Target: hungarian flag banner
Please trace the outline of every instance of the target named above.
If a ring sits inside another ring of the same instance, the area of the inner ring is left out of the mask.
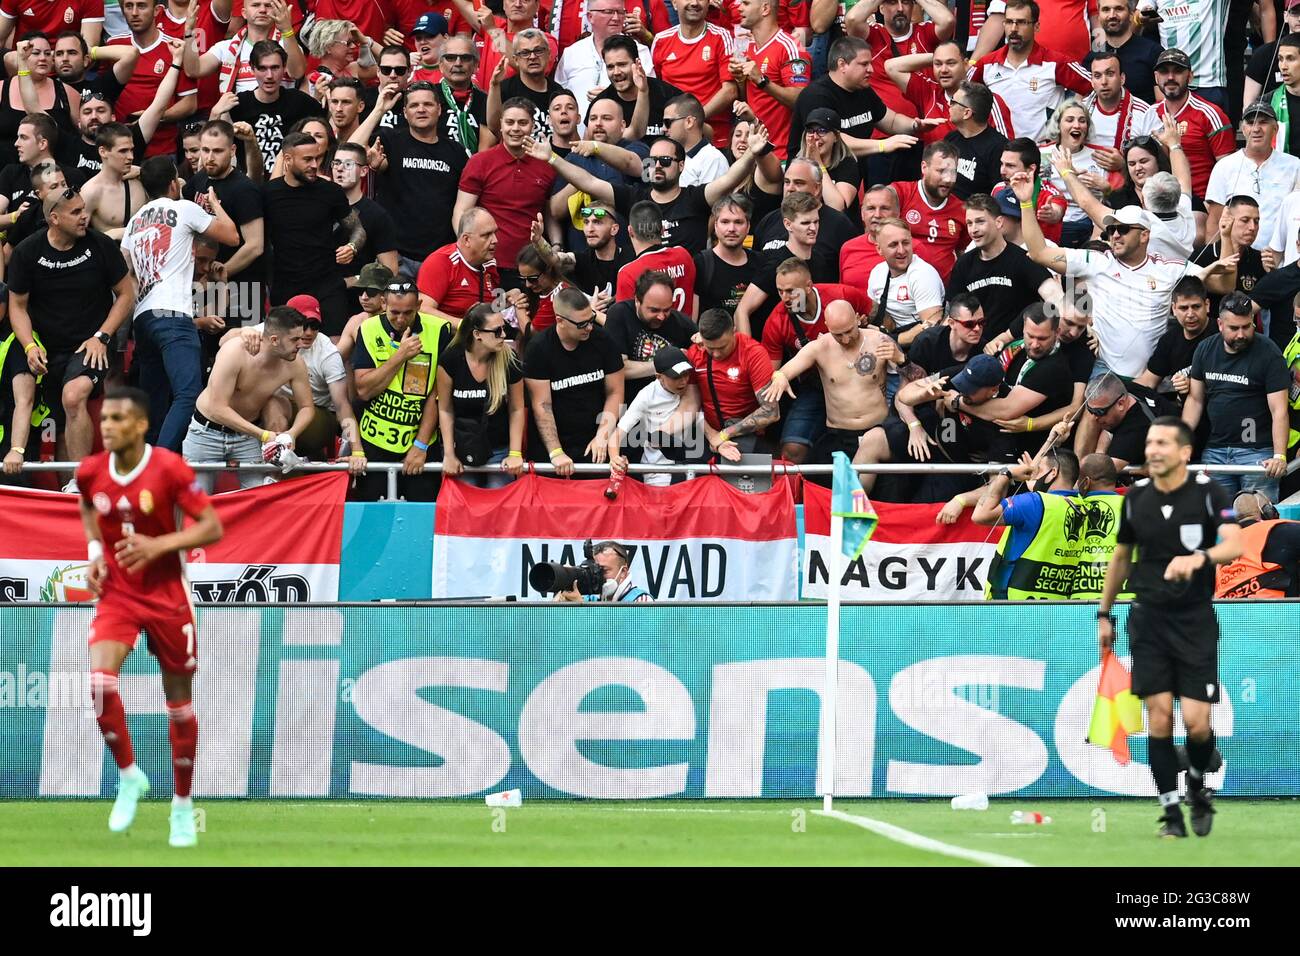
[[[798,568],[795,508],[787,479],[778,477],[768,492],[745,494],[716,476],[706,476],[667,487],[652,487],[633,480],[625,481],[616,500],[606,499],[604,481],[563,480],[529,474],[505,487],[487,491],[456,480],[443,481],[436,510],[431,593],[435,599],[512,596],[535,601],[550,598],[531,589],[528,579],[533,566],[550,561],[574,566],[583,562],[583,540],[614,540],[632,549],[631,580],[658,600],[796,600]]]
[[[1118,763],[1125,765],[1130,762],[1130,753],[1126,736],[1143,730],[1142,701],[1131,693],[1131,675],[1112,651],[1108,650],[1101,664],[1098,692],[1091,719],[1088,737],[1089,743],[1110,749]]]
[[[943,504],[902,504],[872,501],[877,522],[872,535],[856,558],[846,559],[841,580],[841,599],[845,601],[980,600],[1000,532],[990,537],[989,529],[972,523],[967,512],[953,525],[938,524],[936,518]],[[827,598],[830,539],[831,490],[805,481],[802,598]]]
[[[213,496],[212,501],[225,533],[218,543],[185,554],[187,576],[196,604],[337,602],[344,505],[349,476],[341,472],[305,476],[268,485]],[[87,547],[76,495],[0,487],[0,602],[88,602],[94,599],[87,585]]]

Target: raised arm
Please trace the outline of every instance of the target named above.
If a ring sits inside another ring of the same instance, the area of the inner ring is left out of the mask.
[[[1023,236],[1029,256],[1032,260],[1050,270],[1062,275],[1066,274],[1067,262],[1064,251],[1057,249],[1049,249],[1034,211],[1033,202],[1033,182],[1026,173],[1018,173],[1012,176],[1010,184],[1022,211],[1021,223]]]
[[[706,185],[704,194],[707,202],[711,205],[740,186],[754,166],[758,158],[758,151],[767,146],[768,138],[766,129],[760,124],[753,124],[748,137],[748,149],[728,170],[723,176]]]
[[[613,205],[615,199],[614,189],[609,182],[598,178],[587,171],[559,157],[553,150],[549,142],[531,141],[528,146],[529,154],[535,158],[548,163],[554,167],[558,175],[581,191],[587,193],[594,198]]]
[[[912,73],[924,69],[933,63],[933,53],[919,53],[894,57],[887,60],[884,65],[887,77],[902,91],[906,91]]]

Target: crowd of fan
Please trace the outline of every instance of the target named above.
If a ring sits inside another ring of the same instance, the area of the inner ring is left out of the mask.
[[[5,481],[23,481],[23,461],[81,459],[94,447],[92,408],[106,381],[135,380],[151,395],[153,441],[203,463],[347,459],[359,498],[379,498],[387,483],[371,462],[404,462],[401,496],[428,500],[438,487],[427,461],[487,486],[507,482],[535,460],[570,475],[575,463],[694,462],[766,452],[802,464],[844,451],[860,462],[1018,462],[1049,439],[1140,467],[1147,422],[1174,413],[1196,428],[1198,461],[1264,467],[1265,472],[1221,480],[1277,497],[1300,431],[1300,141],[1300,0],[1143,0],[1140,12],[1127,0],[960,0],[955,11],[935,0],[697,0],[315,0],[123,0],[106,22],[99,0],[28,6],[0,2],[0,42],[10,44],[0,96],[0,211],[8,308],[0,334],[0,444]],[[869,481],[876,497],[964,506],[973,477]]]

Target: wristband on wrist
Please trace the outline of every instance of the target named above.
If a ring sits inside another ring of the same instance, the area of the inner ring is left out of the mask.
[[[919,420],[914,420],[910,422],[909,421],[908,426],[909,430],[921,426]]]
[[[17,73],[17,76],[22,77],[31,75],[31,70],[24,70],[20,69]]]
[[[563,447],[557,447],[550,450],[548,453],[549,458],[553,460],[557,457],[563,454]]]
[[[1272,457],[1278,460],[1286,461],[1286,455],[1283,453],[1275,453]]]
[[[1182,150],[1183,148],[1182,143],[1176,143],[1169,146],[1168,148],[1170,151],[1177,150]]]
[[[21,455],[25,455],[26,448],[22,446],[11,446],[10,453],[14,453],[15,452]]]
[[[296,36],[296,31],[291,28],[281,32],[281,39],[291,38]]]
[[[101,540],[92,540],[88,542],[87,549],[88,561],[91,563],[103,557],[103,546]]]
[[[173,62],[171,65],[171,69],[174,69],[180,71],[182,68],[180,64]]]
[[[37,347],[37,343],[34,341],[25,346],[24,351],[25,354],[30,352],[33,349]]]
[[[717,433],[717,440],[719,445],[731,440],[727,430],[723,429]]]
[[[1098,620],[1102,620],[1102,619],[1110,621],[1113,623],[1113,617],[1109,611],[1104,611],[1099,609],[1096,615]]]
[[[1031,432],[1034,430],[1032,417],[1027,417],[1026,428],[1026,432]]]
[[[876,140],[876,148],[878,153],[883,154],[885,151],[883,143],[883,140]]]
[[[599,152],[599,142],[593,141],[593,145],[592,156],[598,156]]]
[[[417,438],[412,441],[413,447],[423,452],[427,452],[430,447],[428,443],[422,441]]]
[[[522,458],[522,452],[517,450],[510,450],[506,458]]]
[[[261,434],[259,439],[262,444],[265,444],[273,437],[271,432],[268,430],[264,430]]]
[[[1019,203],[1020,208],[1026,210],[1035,208],[1034,207],[1033,203],[1028,201],[1023,201]]]
[[[959,494],[954,497],[953,501],[957,502],[963,509],[969,507],[968,499],[962,494]]]
[[[97,60],[98,58],[97,54],[98,48],[97,46],[92,46],[89,51],[88,55],[92,62]]]

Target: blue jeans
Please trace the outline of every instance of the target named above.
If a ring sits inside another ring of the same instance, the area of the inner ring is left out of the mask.
[[[149,395],[151,414],[147,441],[179,454],[202,386],[202,350],[199,335],[191,317],[181,313],[149,309],[135,317],[136,357],[140,371],[140,386]]]
[[[1272,448],[1246,448],[1222,447],[1206,447],[1202,454],[1201,463],[1208,464],[1259,465],[1270,460],[1273,455]],[[1280,480],[1257,474],[1236,475],[1215,474],[1211,476],[1233,496],[1243,491],[1257,490],[1274,502],[1278,501]]]
[[[458,476],[460,480],[477,487],[487,489],[493,489],[503,487],[515,480],[508,472],[500,471],[488,474],[482,473],[464,473]],[[498,466],[506,459],[508,452],[508,448],[501,448],[494,451],[486,463],[488,467]]]
[[[419,270],[424,260],[409,258],[399,254],[399,278],[404,279],[413,283],[417,280]]]

